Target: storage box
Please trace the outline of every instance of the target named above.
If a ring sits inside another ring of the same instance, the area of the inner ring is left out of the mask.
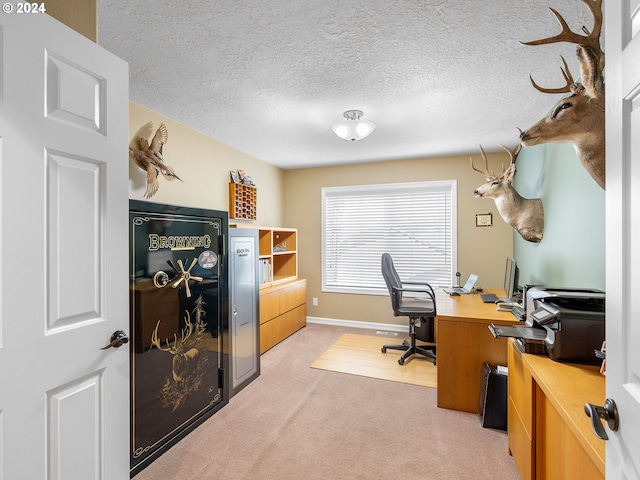
[[[503,430],[507,431],[507,375],[497,372],[496,367],[485,363],[482,370],[482,376],[480,394],[478,406],[478,413],[481,423],[484,428],[491,428]]]

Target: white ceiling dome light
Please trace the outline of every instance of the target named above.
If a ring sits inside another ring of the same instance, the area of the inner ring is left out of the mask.
[[[371,134],[375,128],[375,123],[365,120],[361,120],[363,112],[359,110],[349,110],[344,113],[345,120],[335,123],[332,127],[333,132],[339,137],[349,141],[357,141],[365,138]]]

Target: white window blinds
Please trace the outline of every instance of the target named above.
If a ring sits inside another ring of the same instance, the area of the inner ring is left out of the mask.
[[[322,188],[323,220],[323,291],[354,293],[387,293],[380,266],[382,253],[387,252],[391,255],[399,275],[405,281],[415,280],[426,281],[433,285],[451,285],[453,269],[455,265],[456,181],[446,181]]]

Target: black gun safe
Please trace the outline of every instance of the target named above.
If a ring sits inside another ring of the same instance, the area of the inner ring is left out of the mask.
[[[227,241],[228,235],[228,212],[181,207],[131,200],[129,218],[130,244],[131,458],[131,477],[136,474],[229,401],[228,355],[224,346],[228,329]]]

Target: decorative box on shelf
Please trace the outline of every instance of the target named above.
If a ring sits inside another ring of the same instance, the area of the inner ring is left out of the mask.
[[[231,182],[229,185],[229,215],[231,219],[239,219],[256,220],[257,216],[257,188],[254,186]]]

